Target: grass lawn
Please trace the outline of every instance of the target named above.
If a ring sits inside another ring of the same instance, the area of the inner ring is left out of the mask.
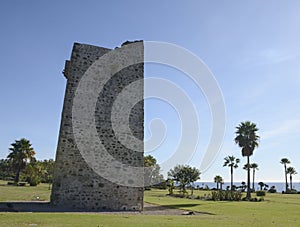
[[[300,220],[300,195],[267,194],[264,202],[220,202],[196,200],[166,197],[167,191],[157,190],[145,191],[145,201],[151,203],[177,208],[196,211],[202,213],[197,215],[189,216],[167,216],[134,214],[110,214],[88,213],[12,213],[0,212],[0,226],[98,226],[194,226],[299,226]],[[50,192],[48,185],[42,184],[36,187],[1,186],[6,182],[0,182],[0,201],[15,201],[20,200],[33,201],[37,195],[44,200],[49,200]],[[199,191],[195,191],[195,194],[204,194],[209,192]]]
[[[11,201],[32,201],[36,200],[36,197],[39,196],[41,201],[48,201],[50,200],[50,196],[51,190],[49,190],[49,185],[47,184],[40,184],[36,187],[24,186],[7,186],[7,182],[5,181],[1,181],[0,179],[0,202]]]

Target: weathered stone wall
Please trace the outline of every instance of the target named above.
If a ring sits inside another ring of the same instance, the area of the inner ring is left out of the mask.
[[[59,138],[56,156],[53,185],[51,196],[51,205],[74,209],[79,209],[88,211],[111,210],[141,210],[143,207],[143,187],[131,187],[119,185],[111,182],[105,179],[95,172],[86,162],[82,156],[75,141],[72,120],[72,109],[74,96],[78,85],[82,77],[88,68],[100,57],[111,50],[105,48],[82,44],[75,43],[73,47],[72,53],[70,61],[66,61],[64,74],[67,79],[67,83],[61,122]],[[111,77],[99,95],[97,104],[95,110],[95,119],[97,131],[100,140],[107,152],[117,160],[127,165],[138,167],[143,167],[143,149],[139,152],[127,148],[118,141],[111,126],[110,110],[114,100],[118,93],[129,84],[144,77],[144,65],[141,63],[123,69]],[[142,140],[144,136],[144,103],[141,101],[135,105],[130,114],[129,122],[129,126],[134,136]],[[100,165],[106,166],[108,163],[97,163]],[[138,88],[143,91],[143,85]],[[101,78],[101,71],[99,75]]]

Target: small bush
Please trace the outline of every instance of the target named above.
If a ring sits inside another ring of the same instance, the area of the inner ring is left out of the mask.
[[[179,198],[183,198],[187,197],[183,194],[170,194],[168,195],[174,197]]]
[[[276,186],[272,186],[268,191],[270,193],[276,193],[277,191],[275,187]]]
[[[241,192],[231,191],[233,192],[229,191],[212,191],[212,197],[211,199],[215,201],[240,201],[242,197],[242,193]]]
[[[287,192],[287,194],[297,194],[298,193],[297,190],[294,189],[290,190],[290,188]]]
[[[9,182],[11,181],[7,182],[7,185],[17,185],[17,183],[15,182]]]
[[[263,196],[262,198],[256,198],[258,197],[253,198],[249,198],[245,197],[241,199],[243,200],[242,201],[257,202],[265,201],[264,200]]]
[[[256,191],[256,196],[266,196],[266,192],[264,191]]]
[[[32,177],[34,178],[30,178],[28,181],[29,185],[32,186],[37,186],[40,182],[40,180],[36,177]]]

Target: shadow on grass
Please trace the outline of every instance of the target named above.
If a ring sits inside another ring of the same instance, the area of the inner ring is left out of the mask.
[[[144,211],[151,211],[149,212],[156,211],[163,211],[169,209],[176,209],[184,211],[188,209],[199,205],[200,204],[181,204],[163,205],[157,205],[151,204],[151,206],[146,206],[144,207]],[[201,214],[214,215],[216,214],[208,212],[194,211],[196,213]]]
[[[27,202],[0,202],[0,212],[98,212],[96,213],[106,212],[129,213],[127,214],[141,213],[138,211],[119,211],[97,210],[75,209],[70,208],[56,207],[51,205],[50,202],[37,201],[31,202],[25,201]],[[145,203],[143,213],[148,214],[176,214],[176,215],[180,214],[184,211],[191,211],[188,209],[194,207],[200,204],[184,204],[162,205],[164,206],[159,205],[149,204]],[[200,214],[215,215],[212,213],[206,212],[192,211],[194,212]]]
[[[58,206],[54,206],[48,201],[31,201],[33,202],[27,201],[23,201],[25,202],[0,202],[0,212],[79,212],[83,213],[88,212],[95,212],[99,213],[104,212],[108,213],[112,212],[123,213],[129,213],[127,214],[134,213],[139,213],[139,211],[110,210],[96,209],[79,209],[68,207]]]

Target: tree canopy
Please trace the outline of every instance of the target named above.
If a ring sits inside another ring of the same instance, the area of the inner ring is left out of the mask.
[[[28,140],[24,138],[15,141],[15,143],[12,143],[10,148],[8,149],[11,151],[7,157],[8,159],[11,163],[16,175],[15,176],[15,182],[19,182],[20,173],[33,158],[34,158],[35,152],[29,140]]]
[[[200,171],[194,167],[192,167],[188,165],[178,165],[176,166],[168,172],[168,176],[172,178],[175,181],[180,184],[181,185],[179,185],[182,192],[184,193],[186,192],[186,188],[189,184],[190,185],[199,179],[200,179]]]
[[[145,185],[146,187],[156,185],[164,181],[163,175],[160,172],[160,167],[158,163],[157,165],[157,161],[152,155],[148,155],[144,157],[144,167],[146,167],[148,168],[145,168],[144,177]]]

